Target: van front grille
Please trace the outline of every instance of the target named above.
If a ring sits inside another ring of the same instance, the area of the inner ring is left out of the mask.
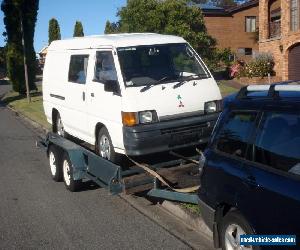
[[[170,134],[193,133],[201,132],[203,128],[209,128],[210,126],[210,122],[206,122],[206,123],[197,124],[180,127],[169,128],[165,129],[161,129],[161,133],[164,134]]]

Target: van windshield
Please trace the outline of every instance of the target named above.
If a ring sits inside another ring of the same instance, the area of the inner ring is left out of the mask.
[[[172,82],[188,80],[192,80],[194,76],[204,78],[209,78],[210,75],[197,55],[196,55],[188,44],[165,44],[161,45],[142,46],[118,48],[118,56],[122,72],[126,86],[144,86],[166,82]]]

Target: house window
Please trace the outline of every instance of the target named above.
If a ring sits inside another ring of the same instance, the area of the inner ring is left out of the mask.
[[[270,0],[269,3],[269,38],[276,38],[281,36],[281,0]]]
[[[253,53],[252,48],[238,48],[237,53],[239,54],[237,55],[243,56],[248,55],[252,55]]]
[[[291,30],[294,31],[295,31],[299,29],[299,0],[291,0]]]
[[[255,32],[256,30],[256,17],[254,16],[248,16],[246,17],[245,26],[245,31],[248,32]]]
[[[252,48],[245,48],[245,55],[252,55]]]

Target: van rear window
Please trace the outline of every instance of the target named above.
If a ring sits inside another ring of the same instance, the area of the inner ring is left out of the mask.
[[[69,68],[68,81],[71,82],[82,84],[85,84],[86,80],[87,71],[88,61],[89,56],[87,55],[71,55],[70,64]]]

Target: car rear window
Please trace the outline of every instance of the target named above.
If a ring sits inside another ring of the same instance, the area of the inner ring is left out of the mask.
[[[263,117],[262,122],[257,135],[255,143],[254,157],[254,161],[271,167],[276,169],[295,174],[300,175],[300,114],[297,113],[266,112]]]
[[[216,147],[218,150],[228,154],[233,155],[240,157],[245,157],[247,146],[248,139],[255,126],[256,112],[235,112],[229,114],[219,132],[216,138]]]

